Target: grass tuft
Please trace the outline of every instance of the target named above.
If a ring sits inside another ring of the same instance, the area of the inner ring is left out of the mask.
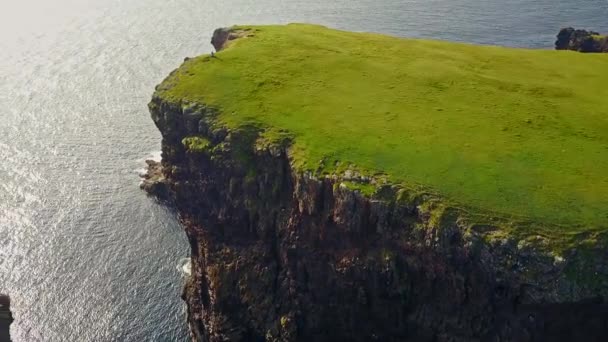
[[[207,152],[211,144],[209,140],[203,137],[199,136],[190,136],[183,139],[182,143],[188,152],[199,153]]]

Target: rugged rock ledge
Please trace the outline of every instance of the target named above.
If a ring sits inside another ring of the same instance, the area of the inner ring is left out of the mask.
[[[601,341],[608,332],[608,307],[603,303],[608,293],[608,252],[598,247],[556,255],[533,244],[508,237],[490,238],[492,226],[468,226],[456,213],[439,211],[432,199],[411,198],[387,184],[382,198],[373,199],[343,185],[343,176],[316,178],[309,174],[296,172],[290,162],[290,151],[286,145],[265,145],[260,143],[256,129],[228,130],[214,122],[215,111],[202,104],[172,102],[155,95],[149,106],[154,121],[162,135],[162,177],[156,177],[179,213],[191,246],[192,274],[182,295],[188,306],[188,320],[193,341],[507,341],[570,340]],[[204,137],[206,143],[195,148],[185,139],[193,135]],[[216,33],[214,46],[224,45]]]
[[[10,333],[10,326],[13,322],[13,318],[12,313],[10,307],[10,297],[4,294],[0,294],[0,342],[11,342]]]
[[[556,50],[572,50],[582,52],[608,52],[608,36],[598,34],[598,32],[575,29],[571,27],[561,29],[557,36],[557,39],[555,45]]]

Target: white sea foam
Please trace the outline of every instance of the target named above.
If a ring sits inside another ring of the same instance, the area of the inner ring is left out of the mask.
[[[147,159],[151,159],[157,162],[160,162],[162,158],[161,157],[162,152],[160,151],[153,151],[155,152],[151,152],[150,155],[151,157]]]
[[[137,162],[142,163],[143,163],[147,160],[153,160],[157,162],[160,162],[162,158],[161,157],[161,151],[151,151],[144,157],[137,160]]]
[[[179,262],[177,267],[180,272],[184,275],[187,276],[191,276],[192,272],[192,266],[191,259],[189,258],[181,258]]]
[[[137,163],[142,164],[144,164],[146,160],[153,160],[157,162],[160,162],[162,158],[161,157],[161,151],[154,151],[150,152],[144,157],[137,160]],[[133,170],[133,172],[137,173],[139,177],[143,177],[146,175],[147,171],[147,167],[140,167],[138,168]]]
[[[145,176],[146,172],[147,174],[147,169],[142,167],[142,168],[135,169],[134,171],[141,177]]]

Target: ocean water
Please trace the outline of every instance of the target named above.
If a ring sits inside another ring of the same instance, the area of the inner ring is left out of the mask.
[[[15,341],[186,341],[185,309],[179,297],[184,273],[189,271],[187,242],[173,212],[145,196],[138,188],[138,172],[144,165],[143,160],[160,149],[160,136],[149,117],[146,105],[156,84],[186,57],[211,52],[210,36],[214,28],[239,23],[313,22],[347,30],[380,32],[407,37],[420,37],[520,47],[551,48],[558,29],[567,25],[608,32],[608,0],[255,0],[129,0],[0,0],[0,292],[10,293],[16,320],[11,329]]]

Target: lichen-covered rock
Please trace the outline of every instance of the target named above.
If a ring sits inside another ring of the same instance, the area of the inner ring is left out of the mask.
[[[287,150],[280,147],[256,148],[256,132],[227,130],[210,126],[206,116],[192,116],[191,108],[169,103],[155,96],[150,106],[153,119],[163,135],[163,173],[169,196],[177,207],[191,246],[192,274],[182,296],[188,305],[188,320],[193,341],[506,341],[571,340],[600,341],[608,331],[607,307],[603,302],[608,292],[608,270],[596,265],[607,265],[608,251],[593,250],[593,262],[588,264],[589,256],[573,251],[569,254],[556,256],[536,248],[536,241],[517,241],[507,237],[490,238],[493,227],[471,227],[439,205],[418,200],[407,200],[389,187],[385,199],[373,199],[345,186],[339,177],[316,178],[293,170]],[[206,135],[212,146],[197,152],[187,151],[181,143],[194,127]],[[199,120],[195,126],[188,120]]]

